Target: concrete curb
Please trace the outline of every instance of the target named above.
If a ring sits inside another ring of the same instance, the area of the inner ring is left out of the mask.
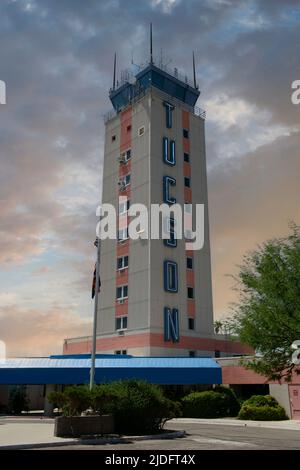
[[[34,449],[43,448],[68,446],[81,445],[94,445],[115,444],[126,443],[129,441],[142,441],[146,440],[167,439],[172,439],[181,438],[185,437],[186,433],[185,431],[172,431],[164,433],[152,435],[132,436],[126,436],[113,438],[77,439],[70,440],[66,441],[56,442],[38,443],[22,444],[16,445],[16,444],[0,446],[0,450],[11,450]]]
[[[173,419],[172,422],[180,424],[201,424],[218,425],[229,426],[259,428],[263,428],[283,430],[289,430],[293,431],[297,430],[300,431],[300,421],[282,420],[284,421],[262,421],[240,420],[217,419],[191,418],[180,418],[178,419]]]

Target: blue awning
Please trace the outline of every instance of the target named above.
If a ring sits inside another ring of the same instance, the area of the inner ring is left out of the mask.
[[[218,384],[222,381],[220,365],[212,358],[137,357],[130,356],[119,358],[118,356],[102,357],[96,357],[95,383],[103,383],[123,379],[141,379],[158,384]],[[0,361],[0,384],[83,384],[89,382],[89,374],[91,362],[86,356],[83,358],[63,356],[45,358],[22,358],[8,359]]]

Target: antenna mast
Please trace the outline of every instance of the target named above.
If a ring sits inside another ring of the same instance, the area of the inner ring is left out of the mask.
[[[150,23],[150,64],[153,64],[153,52],[152,37],[152,23]]]
[[[116,52],[114,55],[114,64],[113,79],[113,90],[115,90],[116,74]]]
[[[193,74],[194,84],[194,88],[197,88],[196,77],[195,65],[195,61],[194,50],[193,53]]]

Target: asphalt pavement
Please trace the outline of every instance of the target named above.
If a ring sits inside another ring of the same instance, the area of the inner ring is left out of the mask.
[[[184,420],[174,420],[167,423],[166,428],[172,430],[186,430],[186,437],[177,439],[165,440],[148,440],[135,442],[128,437],[123,443],[116,443],[101,445],[76,445],[59,447],[58,449],[81,450],[101,450],[105,451],[120,450],[147,450],[151,451],[164,450],[259,450],[300,450],[300,423],[294,423],[290,422],[290,429],[281,429],[276,422],[275,427],[265,427],[261,423],[249,425],[244,423],[233,422],[226,424],[204,422],[186,419]],[[287,427],[289,426],[283,423],[281,424]],[[271,423],[265,423],[269,426]]]

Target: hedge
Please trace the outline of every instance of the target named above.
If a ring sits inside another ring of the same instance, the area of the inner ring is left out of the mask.
[[[229,416],[236,416],[240,408],[237,398],[231,389],[223,387],[217,387],[213,390],[201,392],[193,392],[182,399],[183,409],[183,414],[185,417],[200,418],[217,418]]]
[[[239,413],[238,418],[246,420],[267,421],[273,421],[284,420],[288,419],[285,413],[284,408],[279,405],[277,407],[265,406],[243,405]]]
[[[268,421],[286,420],[287,418],[284,408],[278,404],[277,400],[273,397],[269,395],[254,395],[249,399],[244,402],[239,413],[238,418],[247,420]]]
[[[278,402],[277,401],[273,396],[269,395],[254,395],[244,402],[245,403],[248,405],[259,406],[257,407],[263,406],[267,406],[274,407],[278,406]]]
[[[77,386],[76,385],[67,387],[63,392],[53,392],[49,393],[48,397],[48,401],[53,404],[59,408],[61,408],[64,416],[80,416],[82,412],[89,408],[91,405],[91,398],[89,388],[86,386]]]
[[[167,420],[181,415],[181,407],[179,403],[173,402],[165,397],[161,389],[157,386],[147,382],[136,380],[128,380],[116,382],[98,387],[105,387],[105,393],[111,397],[111,399],[102,404],[102,413],[110,413],[114,415],[115,420],[116,432],[121,433],[132,434],[149,433],[156,432],[162,428]],[[95,397],[97,394],[97,390],[95,390]]]
[[[126,380],[100,385],[96,385],[91,392],[87,386],[74,386],[66,388],[63,392],[53,392],[49,394],[48,400],[60,408],[64,416],[78,416],[89,407],[97,414],[112,414],[114,417],[115,427],[115,431],[120,434],[131,434],[150,433],[159,431],[164,425],[167,420],[181,415],[181,404],[170,400],[165,397],[160,387],[156,385],[143,381],[137,380]]]

